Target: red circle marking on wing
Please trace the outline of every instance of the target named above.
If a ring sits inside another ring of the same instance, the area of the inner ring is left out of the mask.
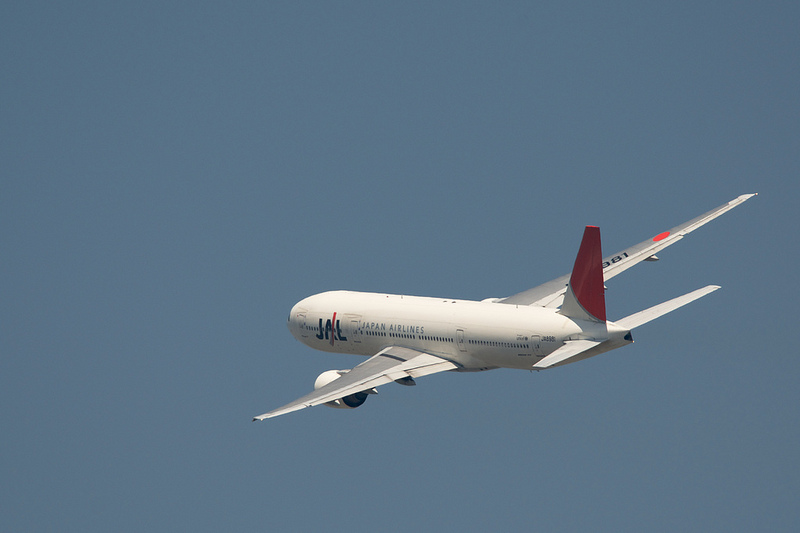
[[[669,233],[671,232],[667,231],[656,235],[653,239],[653,241],[657,242],[662,240],[671,234]]]

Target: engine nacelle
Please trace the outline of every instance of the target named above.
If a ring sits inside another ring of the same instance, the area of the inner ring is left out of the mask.
[[[374,388],[369,391],[365,391],[356,393],[325,403],[324,405],[335,408],[350,409],[358,407],[364,403],[368,395],[377,392]],[[332,382],[348,372],[345,370],[329,370],[319,375],[315,381],[314,388],[316,390]]]

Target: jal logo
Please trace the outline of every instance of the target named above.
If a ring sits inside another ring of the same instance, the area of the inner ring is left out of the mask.
[[[319,318],[319,329],[316,337],[320,340],[329,340],[332,347],[336,340],[343,341],[347,341],[347,338],[342,333],[340,325],[340,321],[336,318],[337,313],[334,312],[332,319],[328,319],[323,326],[323,319]]]

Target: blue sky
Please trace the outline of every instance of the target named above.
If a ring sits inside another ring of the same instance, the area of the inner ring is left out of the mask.
[[[3,290],[0,383],[0,528],[7,531],[288,530],[725,531],[795,531],[800,519],[795,497],[800,492],[797,298],[800,144],[799,6],[794,2],[568,3],[385,2],[93,3],[52,4],[27,2],[0,6],[1,149],[0,237]],[[356,365],[359,358],[315,352],[293,340],[284,323],[294,302],[324,289],[345,289],[477,299],[510,295],[568,272],[586,224],[601,226],[605,252],[621,250],[749,191],[760,194],[648,262],[608,282],[607,311],[612,320],[713,282],[724,289],[635,331],[636,344],[584,362],[540,373],[513,371],[429,375],[414,388],[386,386],[359,410],[310,409],[256,425],[250,418],[308,393],[319,372]]]

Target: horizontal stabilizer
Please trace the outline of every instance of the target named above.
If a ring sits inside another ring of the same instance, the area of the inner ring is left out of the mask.
[[[717,290],[721,286],[710,285],[705,287],[633,314],[614,322],[620,327],[630,330],[653,320]]]
[[[537,363],[533,365],[533,369],[545,369],[562,362],[594,347],[602,343],[598,341],[584,340],[568,341],[562,346],[541,360]]]

